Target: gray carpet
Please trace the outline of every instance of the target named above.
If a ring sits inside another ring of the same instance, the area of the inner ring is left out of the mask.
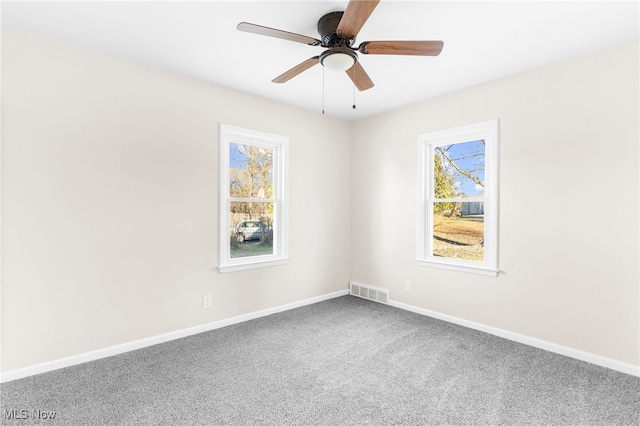
[[[350,296],[347,296],[100,360],[3,384],[1,388],[2,424],[91,425],[640,425],[640,378],[627,375],[455,325]],[[56,411],[56,418],[36,421],[33,410]],[[7,420],[7,410],[29,418]]]

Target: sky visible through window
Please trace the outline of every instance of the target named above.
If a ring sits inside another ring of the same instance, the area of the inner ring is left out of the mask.
[[[247,164],[247,152],[244,145],[235,143],[230,143],[230,167],[237,169],[242,169],[246,168]]]

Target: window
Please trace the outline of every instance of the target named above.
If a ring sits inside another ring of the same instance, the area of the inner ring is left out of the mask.
[[[220,252],[219,271],[224,272],[282,264],[287,261],[287,215],[286,184],[288,139],[287,137],[221,124],[220,129]]]
[[[498,119],[418,135],[418,168],[419,208],[418,217],[417,262],[422,265],[493,276],[498,276]]]

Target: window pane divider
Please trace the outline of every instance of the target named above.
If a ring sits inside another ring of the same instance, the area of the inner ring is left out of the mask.
[[[230,196],[229,201],[232,202],[255,202],[274,203],[278,201],[276,199],[258,198],[231,198]]]
[[[427,199],[435,203],[440,202],[484,202],[488,199],[480,197],[479,197],[470,197],[466,198],[431,198]]]

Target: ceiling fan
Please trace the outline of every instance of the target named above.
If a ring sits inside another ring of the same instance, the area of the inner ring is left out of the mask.
[[[328,68],[346,72],[358,90],[363,91],[373,87],[373,83],[358,60],[358,53],[367,54],[438,56],[442,50],[444,45],[443,41],[365,41],[357,47],[353,47],[356,36],[378,4],[379,0],[368,1],[362,0],[351,0],[344,12],[332,12],[320,17],[317,26],[320,39],[254,24],[242,22],[237,25],[238,30],[321,47],[326,49],[319,55],[308,59],[299,64],[272,80],[275,83],[284,83],[315,65],[319,63]]]

